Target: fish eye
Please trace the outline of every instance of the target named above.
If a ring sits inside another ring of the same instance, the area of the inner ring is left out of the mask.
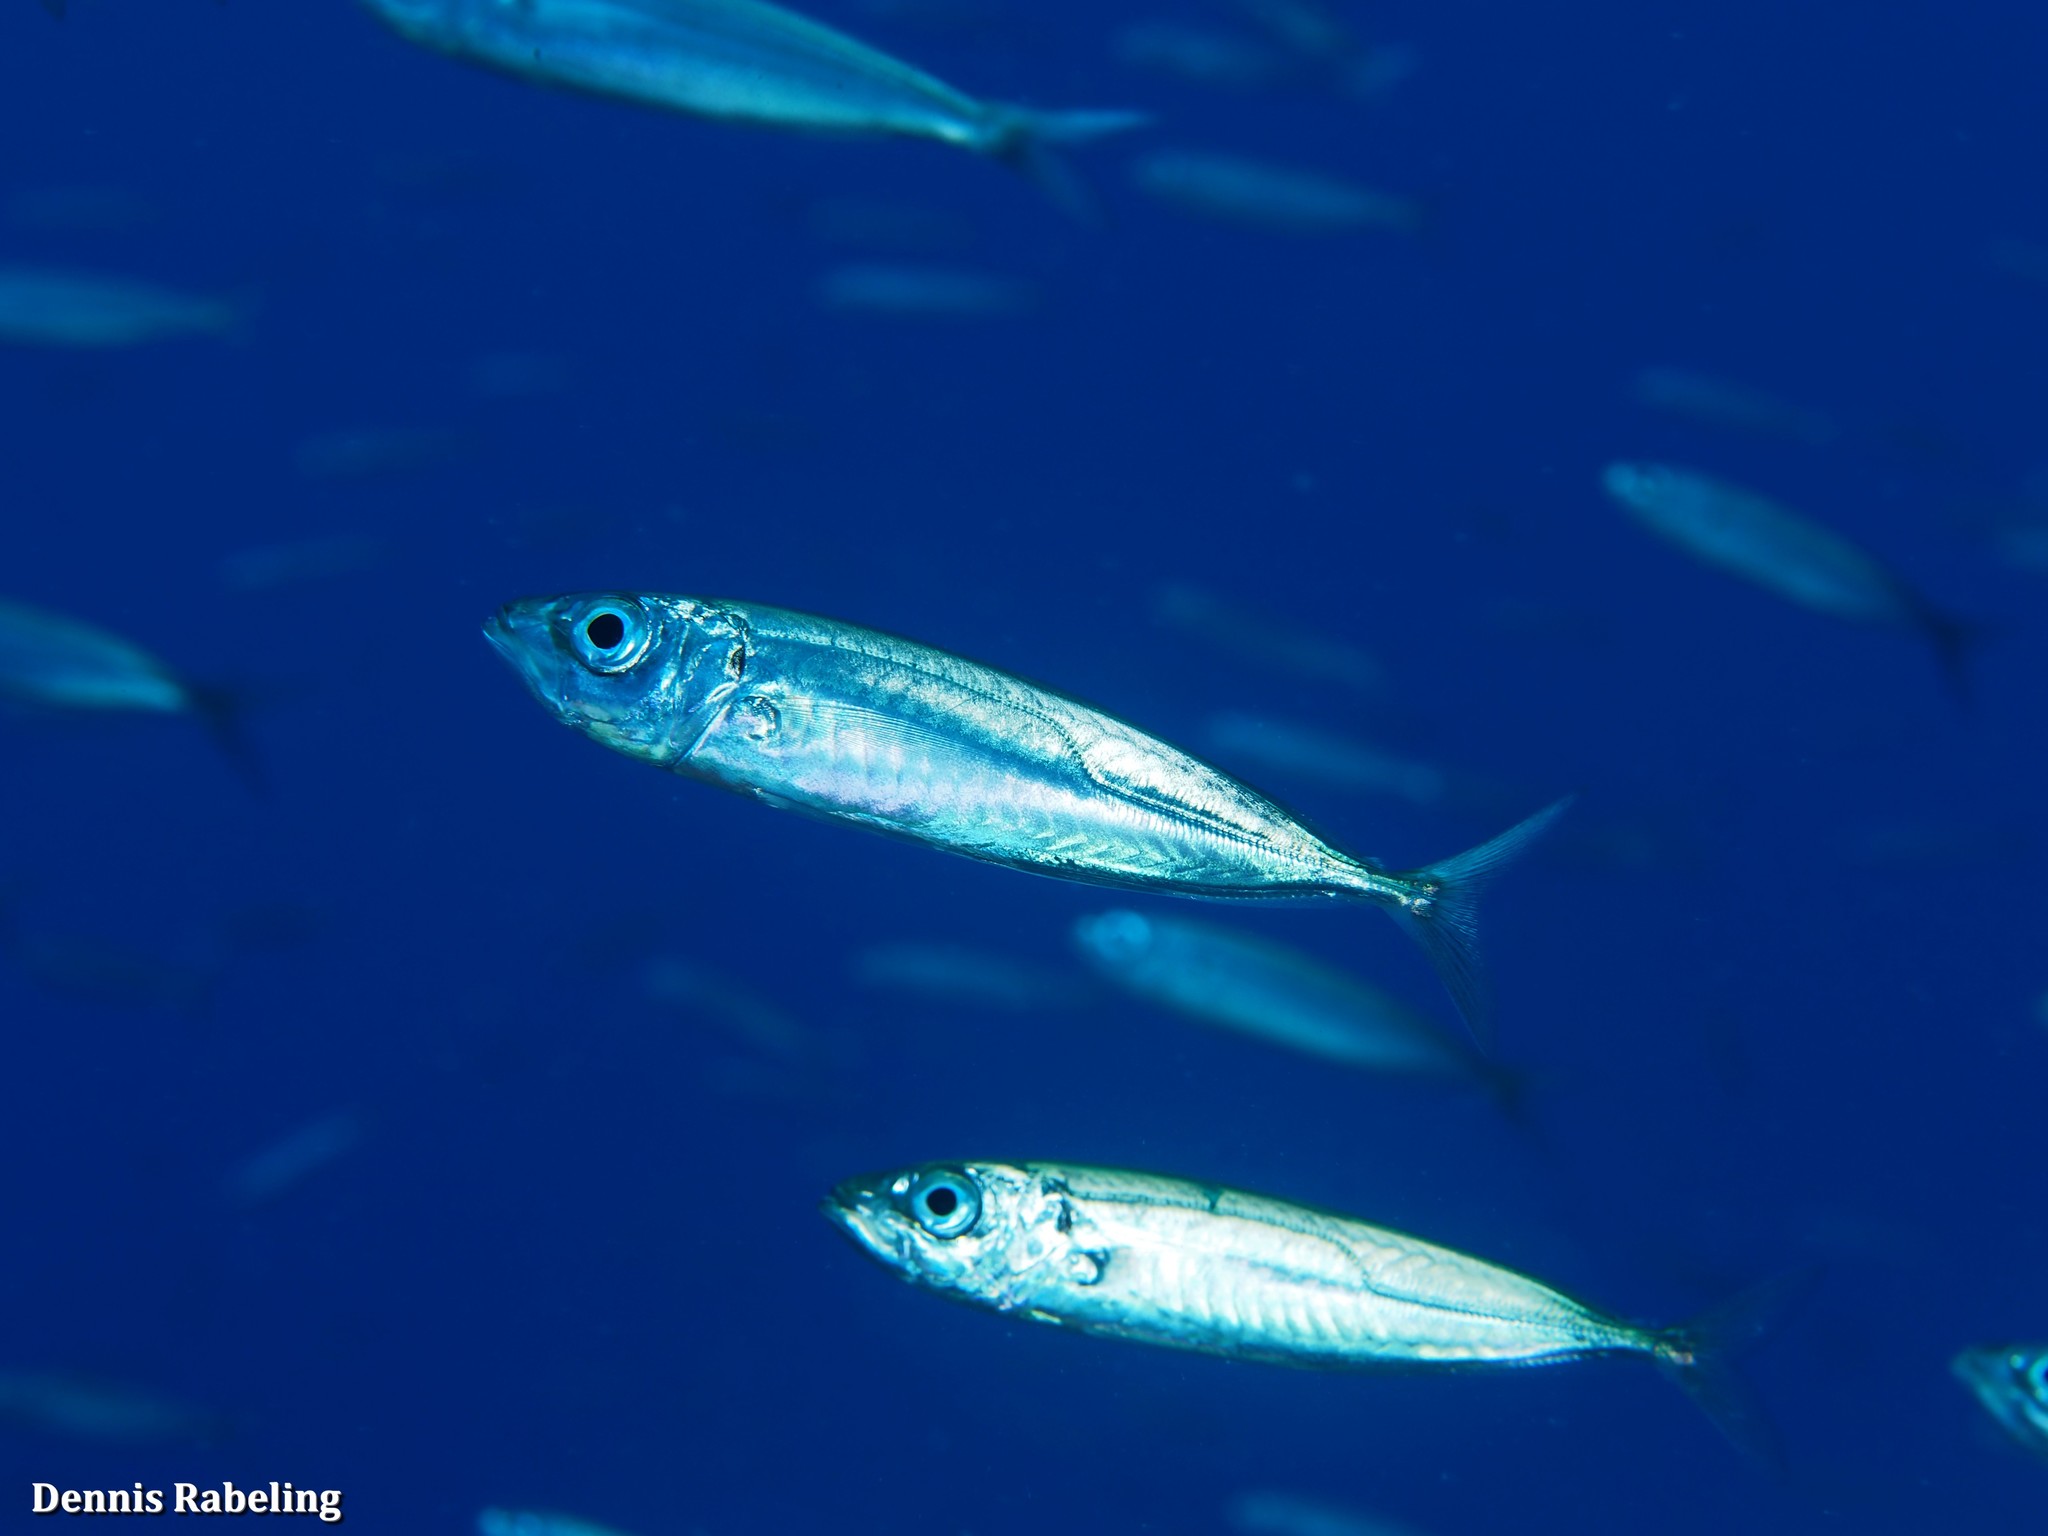
[[[978,1222],[981,1206],[979,1191],[971,1181],[959,1173],[942,1169],[923,1175],[912,1185],[907,1198],[912,1217],[931,1235],[944,1239],[961,1236]]]
[[[573,615],[568,632],[569,639],[581,662],[599,673],[614,674],[629,670],[645,656],[654,632],[638,603],[629,598],[606,598],[592,602]]]
[[[2014,1357],[2013,1364],[2020,1370],[2032,1394],[2043,1401],[2048,1403],[2048,1353],[2030,1359],[2021,1354]]]

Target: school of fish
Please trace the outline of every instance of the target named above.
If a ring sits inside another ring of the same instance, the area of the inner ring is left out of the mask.
[[[548,716],[617,753],[776,808],[1016,871],[1112,890],[1131,903],[1083,915],[1064,937],[1079,972],[933,942],[870,949],[852,962],[853,981],[1012,1014],[1143,1004],[1265,1048],[1378,1077],[1474,1084],[1519,1116],[1527,1080],[1492,1056],[1494,997],[1476,923],[1479,892],[1565,815],[1560,798],[1472,849],[1402,868],[1329,843],[1256,786],[1112,714],[1032,681],[1026,652],[1013,672],[880,629],[755,602],[632,589],[505,596],[484,636]],[[1761,1441],[1726,1359],[1781,1315],[1799,1286],[1773,1280],[1691,1324],[1645,1328],[1505,1266],[1362,1220],[1192,1177],[1045,1161],[942,1160],[985,1149],[933,1149],[940,1160],[845,1180],[823,1200],[823,1214],[865,1254],[911,1286],[1004,1315],[1110,1339],[1298,1368],[1428,1370],[1541,1365],[1615,1354],[1645,1360],[1685,1387],[1741,1446]],[[1085,219],[1096,200],[1059,154],[1147,127],[1148,113],[1124,107],[1042,110],[981,98],[808,15],[761,0],[361,0],[402,39],[525,81],[746,128],[927,141],[1010,166]],[[1965,700],[1977,630],[1839,527],[1709,471],[1626,458],[1582,481],[1675,551],[1814,615],[1918,638]],[[97,622],[12,597],[0,602],[0,699],[22,712],[177,717],[198,723],[256,786],[238,691],[196,677]],[[1263,37],[1196,22],[1142,23],[1118,33],[1117,55],[1160,76],[1238,90],[1307,82],[1362,100],[1394,88],[1416,65],[1403,49],[1368,49],[1315,6],[1245,6]],[[1327,172],[1222,150],[1167,148],[1139,154],[1127,175],[1144,195],[1212,222],[1295,235],[1428,232],[1425,204]],[[245,305],[110,275],[0,265],[0,344],[99,351],[234,335],[255,321]],[[1448,995],[1462,1030],[1364,977],[1270,936],[1159,905],[1152,897],[1244,905],[1345,902],[1379,907],[1418,942]],[[1207,737],[1224,761],[1428,807],[1457,785],[1437,766],[1320,728],[1252,713],[1219,688]],[[1365,652],[1181,583],[1156,588],[1154,614],[1185,637],[1366,702],[1384,695],[1385,669]],[[832,311],[970,317],[1027,312],[1037,295],[1002,275],[927,264],[841,263],[819,280],[817,301]],[[663,956],[642,969],[646,1000],[714,1015],[741,1048],[823,1075],[838,1052],[716,970]],[[54,1376],[0,1374],[0,1414],[120,1441],[196,1433],[197,1410]],[[1838,438],[1834,419],[1742,384],[1660,365],[1635,376],[1635,398],[1656,411],[1813,448]],[[1962,1349],[1952,1371],[2010,1440],[2048,1457],[2048,1347],[2017,1344]],[[237,1207],[265,1202],[358,1145],[366,1122],[345,1108],[312,1121],[227,1175],[222,1192]],[[227,569],[228,586],[249,591],[371,561],[382,550],[343,535],[248,552]],[[476,1517],[483,1536],[604,1536],[575,1516],[489,1507]],[[1281,1496],[1248,1497],[1234,1518],[1242,1530],[1311,1529]],[[10,934],[8,950],[25,969],[53,951]],[[506,717],[501,736],[514,775],[522,722]]]

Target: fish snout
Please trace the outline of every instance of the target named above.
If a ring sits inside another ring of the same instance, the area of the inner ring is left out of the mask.
[[[892,1206],[880,1180],[865,1177],[842,1181],[820,1203],[820,1213],[870,1255],[890,1264],[897,1261],[899,1246],[888,1219]]]
[[[540,701],[559,714],[565,711],[568,703],[565,659],[553,639],[547,618],[530,603],[510,603],[501,608],[483,624],[483,636]]]

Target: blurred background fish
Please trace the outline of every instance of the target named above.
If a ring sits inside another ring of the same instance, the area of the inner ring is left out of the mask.
[[[1146,195],[1196,215],[1228,223],[1291,234],[1322,234],[1372,229],[1413,235],[1424,226],[1424,212],[1416,201],[1367,187],[1329,173],[1232,154],[1194,150],[1160,150],[1136,158],[1130,165],[1131,181]]]
[[[0,265],[0,343],[94,350],[124,348],[152,342],[231,335],[244,322],[243,310],[228,301],[189,294],[126,278],[79,271]]]
[[[15,601],[0,599],[0,699],[39,711],[88,715],[140,714],[182,716],[197,720],[238,770],[254,784],[260,777],[243,725],[246,694],[219,685],[194,681],[132,642],[89,623]]]

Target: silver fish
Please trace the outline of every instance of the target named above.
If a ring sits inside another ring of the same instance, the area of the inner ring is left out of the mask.
[[[1423,211],[1416,203],[1316,171],[1226,154],[1167,150],[1140,157],[1131,166],[1132,181],[1147,195],[1207,218],[1283,232],[1307,234],[1378,228],[1413,234],[1424,225]]]
[[[1420,1536],[1413,1528],[1320,1500],[1280,1491],[1257,1490],[1241,1493],[1230,1502],[1225,1515],[1232,1530],[1243,1536]]]
[[[1279,1200],[1170,1177],[1061,1164],[933,1163],[850,1180],[833,1190],[822,1211],[866,1252],[906,1281],[959,1301],[1091,1334],[1233,1358],[1321,1369],[1527,1366],[1615,1354],[1645,1357],[1673,1376],[1734,1432],[1739,1429],[1717,1353],[1753,1334],[1782,1298],[1771,1285],[1690,1326],[1648,1330],[1608,1316],[1516,1272],[1364,1222]]]
[[[1740,384],[1672,367],[1649,367],[1638,372],[1633,383],[1633,394],[1645,406],[1700,422],[1795,440],[1817,446],[1834,439],[1835,425],[1827,417]]]
[[[1608,465],[1601,478],[1608,494],[1647,528],[1704,563],[1737,576],[1808,609],[1849,622],[1911,629],[1927,641],[1946,675],[1959,692],[1967,692],[1964,669],[1971,628],[1940,611],[1880,561],[1839,534],[1763,496],[1688,469],[1666,464],[1621,462]]]
[[[1016,1012],[1034,1012],[1078,1007],[1094,1000],[1094,989],[1083,980],[998,953],[952,943],[907,941],[866,946],[850,958],[851,979],[863,987],[911,994],[956,1005]]]
[[[36,708],[91,713],[125,712],[194,716],[246,777],[254,777],[254,764],[240,731],[239,698],[227,690],[198,684],[135,644],[90,624],[29,605],[0,599],[0,698]]]
[[[508,1510],[492,1507],[479,1512],[476,1524],[478,1536],[623,1536],[620,1532],[575,1516],[549,1511]]]
[[[1343,641],[1296,629],[1265,613],[1235,605],[1199,587],[1180,582],[1163,584],[1152,593],[1151,610],[1155,620],[1226,653],[1235,654],[1261,667],[1280,667],[1316,682],[1334,684],[1368,696],[1386,693],[1391,685],[1386,669],[1375,656]]]
[[[124,639],[88,624],[24,604],[0,599],[0,694],[38,706],[88,711],[134,711],[150,713],[193,713],[200,707],[194,689],[164,662]]]
[[[888,263],[856,263],[833,267],[820,278],[813,290],[818,304],[828,310],[923,318],[962,319],[1013,315],[1031,308],[1036,296],[1030,285],[1010,277],[970,269]]]
[[[227,334],[241,322],[239,310],[226,301],[189,295],[122,278],[30,267],[0,267],[0,342],[86,349],[109,349],[168,339]]]
[[[530,79],[717,120],[832,134],[904,136],[931,140],[1005,161],[1036,176],[1064,199],[1078,195],[1047,158],[1047,146],[1079,143],[1143,125],[1144,114],[1121,110],[1044,112],[976,99],[905,63],[811,19],[759,0],[363,0],[399,33],[415,42]]]
[[[164,1443],[210,1443],[220,1439],[228,1425],[220,1416],[194,1406],[157,1396],[152,1392],[81,1375],[58,1373],[0,1371],[0,1420],[83,1440],[136,1445]]]
[[[1131,23],[1112,36],[1111,50],[1122,62],[1205,86],[1229,89],[1254,89],[1275,83],[1287,73],[1289,62],[1261,43],[1220,30],[1176,20],[1154,20]]]
[[[1236,757],[1254,761],[1281,773],[1290,773],[1351,792],[1395,796],[1419,805],[1434,805],[1446,797],[1446,773],[1432,764],[1397,756],[1365,743],[1340,737],[1311,726],[1227,710],[1206,721],[1205,740],[1227,760]]]
[[[2036,1455],[2048,1457],[2048,1345],[2033,1344],[1963,1349],[1952,1361],[1953,1371],[2013,1440]]]
[[[276,1199],[314,1173],[345,1156],[357,1147],[365,1133],[359,1116],[348,1110],[338,1110],[307,1124],[253,1156],[231,1171],[223,1183],[224,1196],[235,1205],[250,1207]]]
[[[1097,885],[1191,897],[1271,900],[1330,896],[1372,902],[1407,920],[1470,1022],[1484,1024],[1487,998],[1474,937],[1475,888],[1562,812],[1562,801],[1473,851],[1403,874],[1328,846],[1266,797],[1179,750],[1066,696],[936,649],[853,625],[749,603],[647,594],[601,593],[530,599],[507,605],[486,626],[486,635],[555,717],[619,752],[781,807],[865,827],[995,864]]]
[[[1499,1067],[1445,1035],[1418,1012],[1367,983],[1286,946],[1212,924],[1121,909],[1083,917],[1072,928],[1076,947],[1103,977],[1133,995],[1189,1018],[1310,1056],[1370,1072],[1468,1080],[1492,1090],[1511,1108],[1521,1085],[1520,1074]]]

